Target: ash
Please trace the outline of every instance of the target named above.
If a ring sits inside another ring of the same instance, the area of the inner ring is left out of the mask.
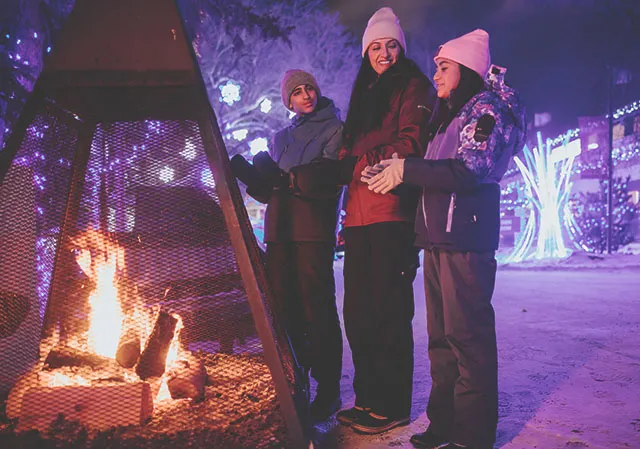
[[[195,355],[204,360],[208,378],[203,401],[196,402],[188,399],[166,399],[155,404],[153,416],[145,425],[113,428],[105,431],[88,429],[77,422],[66,421],[62,415],[54,421],[47,432],[30,431],[21,433],[16,433],[17,420],[0,419],[0,447],[27,449],[121,449],[176,449],[180,448],[271,449],[287,447],[286,427],[276,396],[275,388],[269,370],[262,357],[254,355],[209,354],[200,352]]]

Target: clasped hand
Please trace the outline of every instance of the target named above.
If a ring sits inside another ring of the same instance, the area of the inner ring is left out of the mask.
[[[404,159],[399,159],[397,153],[394,153],[391,159],[384,160],[377,164],[365,167],[361,173],[361,181],[368,184],[368,188],[376,193],[386,194],[395,188],[403,182],[404,163]]]

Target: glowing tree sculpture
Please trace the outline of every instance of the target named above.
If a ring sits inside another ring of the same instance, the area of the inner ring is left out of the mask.
[[[564,213],[571,189],[570,177],[575,156],[571,155],[560,160],[552,155],[552,149],[550,140],[543,144],[541,134],[537,133],[538,147],[531,149],[525,148],[524,152],[525,162],[515,156],[514,161],[522,174],[525,185],[525,192],[530,204],[529,217],[525,229],[514,250],[507,260],[509,262],[517,262],[527,259],[566,257],[569,253],[563,239],[564,223]],[[563,147],[567,145],[570,134],[566,135]],[[535,241],[535,250],[531,250]]]

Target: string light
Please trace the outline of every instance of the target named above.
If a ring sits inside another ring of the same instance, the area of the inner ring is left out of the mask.
[[[219,89],[221,93],[220,101],[225,103],[231,107],[235,102],[239,102],[241,100],[240,91],[240,86],[230,80],[223,85],[219,86]]]
[[[238,141],[242,141],[247,137],[248,131],[247,129],[239,129],[241,130],[236,130],[232,132],[232,135],[234,139]]]
[[[264,99],[260,104],[260,108],[261,112],[265,113],[265,114],[271,111],[272,107],[272,103],[271,100],[267,99]]]
[[[179,153],[186,159],[190,161],[194,160],[196,158],[197,154],[196,147],[192,139],[188,138],[186,139],[185,140],[185,146],[183,150],[183,151]]]
[[[211,171],[208,167],[206,167],[202,170],[201,175],[201,181],[203,185],[209,188],[213,188],[215,187],[215,183],[212,172]]]
[[[613,114],[614,119],[619,119],[631,114],[632,114],[640,110],[640,100],[639,100],[616,110]]]
[[[162,181],[166,183],[173,181],[175,176],[175,171],[172,167],[165,166],[160,170],[159,175],[159,179]]]
[[[250,149],[250,153],[255,156],[258,152],[263,151],[267,151],[268,149],[268,142],[266,138],[261,137],[253,140],[249,143]]]

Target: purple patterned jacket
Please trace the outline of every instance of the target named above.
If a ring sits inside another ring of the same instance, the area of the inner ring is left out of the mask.
[[[423,248],[438,248],[455,251],[469,251],[478,252],[493,251],[498,248],[500,221],[500,183],[512,156],[521,150],[524,144],[526,126],[523,107],[516,92],[503,84],[498,86],[487,84],[486,88],[466,103],[445,130],[440,130],[429,144],[424,159],[406,159],[405,164],[403,182],[423,187],[423,194],[418,209],[415,226],[417,236],[416,245]]]

